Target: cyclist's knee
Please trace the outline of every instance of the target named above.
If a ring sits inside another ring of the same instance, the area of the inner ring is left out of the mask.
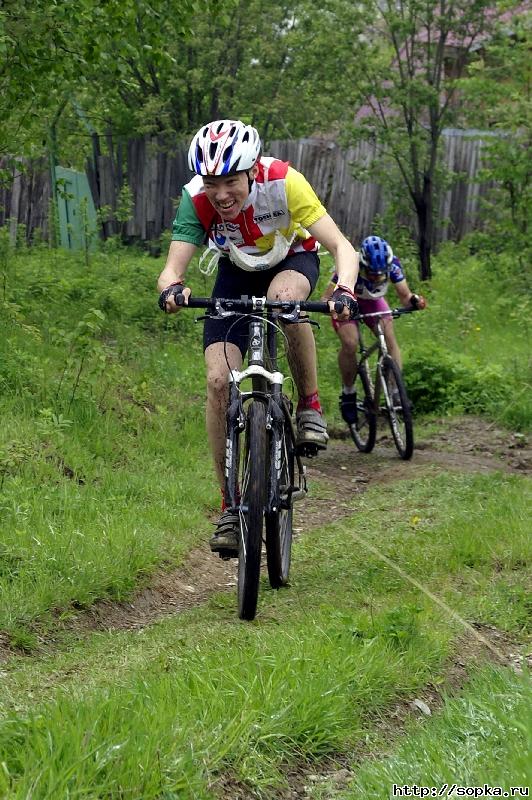
[[[340,342],[340,348],[342,352],[350,355],[356,353],[359,339],[357,325],[350,324],[346,324],[337,331]]]
[[[267,298],[271,300],[300,300],[306,298],[310,291],[310,284],[308,278],[301,273],[296,272],[292,270],[287,270],[280,273],[274,277],[268,289]]]
[[[228,388],[228,370],[226,365],[217,365],[217,366],[207,370],[207,391],[210,396],[225,396]]]
[[[350,341],[348,342],[341,342],[340,352],[342,356],[355,358],[357,353],[357,343]]]

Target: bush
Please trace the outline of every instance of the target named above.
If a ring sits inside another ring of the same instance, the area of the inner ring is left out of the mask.
[[[514,383],[513,376],[504,374],[503,366],[491,364],[480,365],[471,357],[459,354],[451,354],[435,343],[428,343],[416,347],[410,351],[404,371],[409,394],[417,413],[451,412],[472,413],[484,413],[499,408],[509,396],[509,383]]]

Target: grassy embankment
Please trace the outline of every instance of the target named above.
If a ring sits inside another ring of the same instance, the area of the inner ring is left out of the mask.
[[[3,669],[0,734],[0,796],[46,798],[68,797],[209,798],[216,775],[231,773],[251,786],[258,797],[274,797],[286,763],[316,760],[327,754],[379,751],[379,725],[396,703],[419,695],[426,684],[446,686],[448,665],[464,642],[461,627],[362,545],[359,536],[426,585],[467,620],[495,626],[522,642],[529,619],[526,564],[530,562],[525,478],[496,476],[433,475],[369,491],[353,509],[353,517],[307,534],[296,546],[292,588],[280,594],[262,589],[260,618],[252,625],[236,623],[233,593],[216,595],[206,606],[138,632],[59,637],[56,653],[34,659],[15,658]],[[203,376],[198,330],[186,315],[165,321],[154,308],[153,281],[159,267],[151,259],[95,260],[88,271],[68,258],[30,255],[10,262],[7,285],[6,334],[2,341],[2,462],[0,627],[14,643],[32,649],[44,633],[54,634],[58,618],[101,597],[124,597],[159,564],[178,564],[189,547],[208,536],[205,514],[216,507],[202,424]],[[364,766],[344,797],[388,797],[391,782],[434,785],[453,775],[455,782],[525,784],[531,777],[523,755],[530,746],[531,725],[524,712],[530,697],[526,684],[507,669],[478,668],[468,695],[449,702],[446,711],[405,734],[391,758]],[[470,281],[471,296],[480,267],[473,261],[459,290],[453,283],[453,271],[465,262],[448,255],[430,290],[431,312],[406,319],[402,335],[406,359],[412,361],[424,335],[482,371],[487,363],[507,378],[512,418],[523,426],[526,414],[520,376],[512,370],[524,355],[523,322],[509,315],[480,316],[499,302],[486,286],[475,295],[479,316],[468,322],[469,334],[452,335],[462,323],[449,314]],[[337,387],[334,344],[328,325],[321,332],[322,394],[334,422]],[[314,797],[332,797],[333,788],[326,782],[313,788]],[[491,413],[500,413],[500,397],[491,395]],[[461,749],[447,744],[454,735],[468,744]],[[454,389],[454,404],[465,406]]]

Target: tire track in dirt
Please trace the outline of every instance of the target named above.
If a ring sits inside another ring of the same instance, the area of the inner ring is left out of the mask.
[[[428,708],[431,716],[437,713],[451,697],[458,696],[468,681],[471,668],[493,660],[493,651],[480,645],[478,641],[466,635],[457,639],[454,650],[456,654],[441,670],[445,682],[429,683],[414,698],[402,700],[366,718],[367,729],[372,731],[371,739],[359,742],[351,752],[332,754],[311,765],[305,762],[288,766],[285,773],[287,787],[277,790],[271,800],[309,800],[315,788],[321,787],[323,793],[318,796],[331,800],[348,789],[349,784],[356,776],[356,768],[368,759],[374,760],[387,757],[399,743],[410,721],[415,717],[425,717]],[[255,792],[227,772],[214,780],[210,787],[216,794],[218,800],[259,800],[264,796]],[[508,665],[521,673],[524,659],[509,636],[493,627],[479,624],[486,639],[510,656]],[[528,669],[532,667],[532,659],[528,658]],[[325,787],[328,793],[323,795]]]
[[[356,513],[352,505],[340,501],[342,494],[351,497],[373,485],[411,479],[426,474],[429,470],[479,472],[501,471],[528,474],[532,473],[532,451],[524,437],[501,430],[481,419],[466,417],[442,420],[436,433],[417,442],[412,461],[405,462],[400,459],[389,437],[379,437],[375,450],[370,454],[360,454],[342,429],[331,432],[345,437],[331,440],[327,451],[316,460],[308,463],[307,470],[310,487],[309,498],[295,505],[294,524],[296,535],[304,528],[314,528]],[[99,601],[89,608],[78,612],[66,622],[58,624],[58,632],[66,630],[82,635],[91,631],[134,630],[145,627],[164,617],[199,606],[220,591],[235,591],[237,575],[237,560],[223,561],[209,551],[206,532],[204,546],[192,550],[183,566],[171,571],[155,573],[148,586],[140,590],[127,602]],[[313,498],[311,486],[314,479],[334,490],[335,500]],[[14,653],[0,631],[0,663],[5,661]],[[38,652],[54,648],[54,641],[47,637],[41,640]]]
[[[297,538],[301,530],[319,527],[331,521],[356,514],[352,504],[342,503],[339,498],[363,492],[372,485],[412,479],[435,471],[500,472],[527,474],[532,473],[532,452],[523,437],[500,430],[482,420],[466,418],[442,421],[439,430],[418,442],[411,462],[401,462],[389,437],[380,437],[374,452],[368,455],[359,454],[341,429],[334,433],[344,438],[333,438],[326,453],[308,464],[309,498],[295,507],[294,526]],[[65,627],[81,636],[88,635],[93,631],[134,630],[147,626],[166,616],[199,606],[220,591],[236,592],[236,561],[224,562],[208,550],[206,531],[204,546],[193,550],[183,566],[173,571],[154,575],[149,586],[136,593],[129,602],[98,602],[89,609],[80,611]],[[395,704],[367,723],[378,734],[385,735],[388,751],[401,737],[409,720],[421,711],[415,701],[421,700],[434,713],[443,706],[444,696],[457,695],[468,680],[468,671],[472,664],[493,660],[495,651],[502,653],[507,664],[520,671],[523,661],[522,648],[508,635],[494,627],[472,623],[493,648],[486,647],[468,632],[461,637],[453,658],[445,667],[445,684],[428,684],[418,696]],[[382,744],[376,745],[371,741],[359,745],[353,752],[334,754],[311,766],[305,763],[289,765],[286,771],[287,788],[277,790],[272,800],[308,800],[314,787],[326,787],[331,799],[347,788],[357,766],[365,759],[386,756]],[[257,800],[259,795],[239,780],[235,774],[228,770],[215,778],[209,788],[221,800]],[[314,480],[329,488],[334,500],[312,497],[312,484]],[[0,632],[0,663],[14,653]],[[49,652],[57,646],[52,639],[41,641],[40,652]]]

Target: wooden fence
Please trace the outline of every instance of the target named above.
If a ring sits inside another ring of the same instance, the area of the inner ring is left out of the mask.
[[[29,239],[37,229],[41,231],[43,237],[48,238],[49,230],[50,187],[51,189],[50,176],[45,158],[31,163],[26,162],[21,159],[16,159],[12,162],[5,159],[0,159],[0,171],[10,173],[9,180],[0,181],[0,226],[8,225],[12,243],[16,240],[18,227],[23,225],[25,234]]]
[[[120,188],[126,180],[133,195],[133,212],[128,222],[121,224],[110,218],[102,224],[101,234],[104,238],[120,230],[127,239],[148,242],[158,239],[162,233],[170,229],[182,187],[190,178],[185,145],[172,146],[153,138],[131,139],[125,147],[119,145],[112,155],[100,155],[99,146],[94,148],[94,156],[87,163],[87,174],[96,208],[109,207],[116,210]],[[304,173],[341,229],[352,241],[357,242],[369,231],[375,215],[384,213],[386,205],[386,187],[373,182],[361,182],[352,178],[352,165],[367,166],[375,154],[374,146],[365,142],[344,151],[332,141],[313,139],[301,139],[292,141],[274,141],[267,149],[267,153],[289,161]],[[435,226],[435,243],[449,239],[457,240],[480,225],[479,204],[488,187],[474,181],[480,167],[485,134],[450,130],[444,133],[444,161],[449,171],[462,175],[442,197]],[[20,163],[13,168],[11,183],[0,188],[0,225],[9,225],[12,238],[16,235],[17,224],[25,224],[28,240],[33,236],[35,229],[40,228],[44,238],[48,237],[50,193],[50,179],[44,163],[26,164],[24,169],[19,168]]]

